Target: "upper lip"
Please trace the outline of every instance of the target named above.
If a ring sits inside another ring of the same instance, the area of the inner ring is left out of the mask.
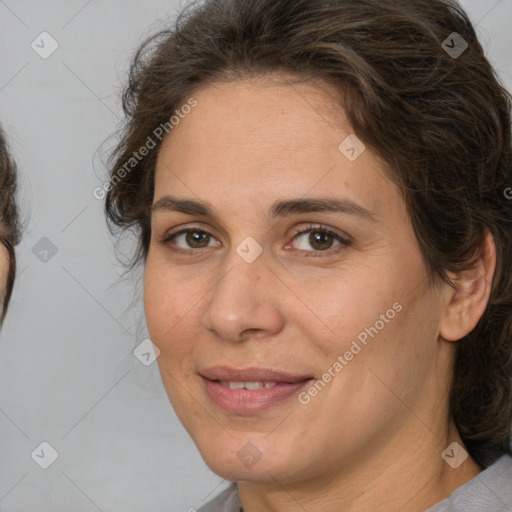
[[[257,367],[237,368],[226,366],[213,366],[205,369],[199,372],[201,376],[213,381],[248,382],[276,382],[293,383],[312,378],[306,375],[293,374],[287,371],[281,370],[276,370],[269,368]]]

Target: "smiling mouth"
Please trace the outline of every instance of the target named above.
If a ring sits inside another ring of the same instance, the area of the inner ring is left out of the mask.
[[[214,367],[201,372],[200,376],[203,382],[206,395],[213,404],[224,411],[232,413],[245,415],[257,413],[279,404],[283,404],[286,400],[299,393],[302,388],[308,385],[314,378],[295,375],[286,372],[257,368],[241,370],[223,367]]]

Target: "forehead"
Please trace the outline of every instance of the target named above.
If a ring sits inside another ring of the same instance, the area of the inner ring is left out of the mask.
[[[266,141],[275,145],[288,144],[293,140],[306,139],[313,144],[318,144],[320,134],[323,139],[328,131],[338,131],[346,127],[347,123],[339,94],[332,86],[323,82],[315,82],[297,83],[289,81],[286,77],[276,78],[257,78],[215,83],[198,89],[194,95],[198,103],[192,112],[173,129],[174,138],[185,137],[194,139],[194,134],[201,138],[202,145],[209,143],[203,136],[207,134],[217,141],[221,138],[227,146],[231,143],[242,147],[251,145],[252,140],[260,142]]]
[[[256,195],[263,202],[271,196],[289,196],[302,197],[311,192],[328,195],[334,191],[355,193],[368,202],[369,210],[374,206],[373,190],[382,187],[382,181],[386,181],[383,165],[370,151],[364,151],[356,161],[350,161],[340,152],[340,144],[353,133],[342,107],[339,93],[331,86],[321,83],[285,83],[275,80],[256,79],[219,83],[199,89],[193,96],[198,104],[172,130],[161,146],[158,157],[155,182],[155,201],[167,189],[189,197],[193,195],[205,198],[221,190],[225,201],[246,199],[253,202]]]

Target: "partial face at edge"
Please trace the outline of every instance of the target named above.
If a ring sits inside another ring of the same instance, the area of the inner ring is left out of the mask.
[[[368,148],[353,162],[340,152],[339,145],[352,133],[339,107],[312,85],[281,86],[241,81],[204,88],[194,96],[199,104],[176,126],[161,147],[156,170],[154,203],[163,205],[165,196],[209,203],[215,216],[187,214],[162,207],[153,212],[151,242],[145,272],[145,312],[151,338],[162,352],[158,360],[165,388],[177,414],[211,468],[229,480],[269,480],[269,473],[283,482],[316,477],[373,452],[386,444],[391,448],[398,433],[417,439],[424,428],[403,406],[402,400],[421,416],[432,418],[448,385],[449,351],[441,358],[437,341],[444,298],[427,287],[427,272],[401,196],[385,175],[383,165]],[[296,393],[259,410],[227,410],[212,398],[206,373],[219,366],[242,369],[265,368],[322,381],[329,369],[332,377],[317,394],[309,393],[310,384]],[[275,202],[295,199],[347,199],[371,212],[372,217],[351,213],[317,211],[269,216]],[[264,251],[250,264],[241,255],[250,247],[240,244],[250,236]],[[256,446],[262,458],[252,467],[243,463],[248,443]],[[439,360],[444,362],[447,375],[439,374]],[[191,233],[175,235],[188,228]]]
[[[3,307],[5,295],[8,277],[9,269],[9,257],[8,252],[5,246],[0,242],[0,315]]]

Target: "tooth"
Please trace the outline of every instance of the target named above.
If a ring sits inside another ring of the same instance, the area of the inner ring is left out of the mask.
[[[220,384],[231,389],[237,389],[258,390],[264,388],[270,388],[276,386],[278,382],[270,381],[249,381],[245,382],[227,381],[220,381]]]
[[[257,382],[245,382],[245,388],[249,390],[256,390],[261,388],[263,384],[259,381]]]

